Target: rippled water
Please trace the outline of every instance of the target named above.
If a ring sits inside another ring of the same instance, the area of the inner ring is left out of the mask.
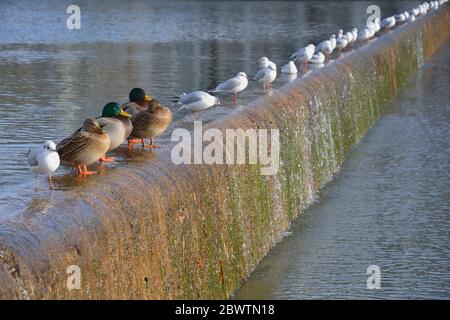
[[[304,212],[292,228],[292,233],[274,248],[236,295],[237,299],[383,298],[425,298],[450,299],[450,106],[450,65],[450,44],[448,44],[411,79],[402,93],[386,108],[385,113],[363,140],[348,156],[339,176],[322,191],[318,203]],[[366,271],[369,265],[378,265],[381,271],[381,290],[370,290],[366,288],[367,278]]]
[[[36,195],[33,187],[34,181],[25,160],[26,151],[47,139],[59,141],[80,127],[85,118],[99,116],[102,108],[109,101],[125,102],[131,87],[140,86],[174,110],[174,106],[168,97],[184,92],[215,87],[218,83],[243,70],[252,76],[257,68],[257,60],[264,55],[279,64],[285,63],[289,55],[299,47],[326,38],[340,27],[345,29],[365,23],[367,2],[277,2],[157,1],[76,1],[81,9],[81,30],[67,30],[66,25],[66,8],[73,2],[55,1],[0,1],[0,18],[2,25],[0,42],[0,219],[12,212],[18,212],[27,207]],[[206,122],[244,107],[246,103],[263,94],[258,86],[253,84],[241,95],[239,104],[233,105],[228,97],[223,100],[224,108],[215,108],[202,113],[202,120]],[[157,139],[159,145],[167,142],[174,127],[190,127],[193,117],[185,113],[175,112],[173,124],[162,137]],[[68,169],[59,168],[56,180],[57,192],[79,185],[79,181],[70,176]],[[139,151],[129,155],[124,147],[114,152],[120,162],[95,169],[100,170],[123,165],[140,157]],[[412,6],[411,2],[400,1],[396,3],[383,1],[378,3],[384,16]],[[275,89],[290,80],[286,77],[279,77],[274,84]]]

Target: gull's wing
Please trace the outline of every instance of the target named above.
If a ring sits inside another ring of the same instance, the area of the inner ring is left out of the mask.
[[[253,80],[257,81],[261,79],[265,76],[266,70],[267,69],[263,68],[259,70],[257,74],[253,77]]]
[[[38,151],[35,149],[29,149],[27,156],[28,163],[31,167],[39,165],[38,164],[37,157]]]
[[[198,101],[202,99],[202,97],[201,92],[191,92],[191,93],[180,96],[180,98],[179,103],[184,104],[190,104]]]
[[[241,80],[239,78],[235,77],[234,77],[218,85],[215,91],[230,91],[234,89],[240,85],[241,84]]]

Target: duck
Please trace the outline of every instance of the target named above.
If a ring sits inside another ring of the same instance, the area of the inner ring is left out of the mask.
[[[123,110],[128,113],[132,115],[130,116],[135,116],[141,112],[146,110],[148,107],[149,102],[152,100],[152,96],[146,94],[146,92],[141,88],[136,87],[132,89],[129,93],[129,102],[123,104],[122,107]]]
[[[314,54],[315,50],[315,45],[313,44],[309,44],[305,47],[300,49],[289,57],[295,62],[299,62],[303,64],[306,69],[307,62],[311,59]]]
[[[57,145],[56,149],[59,155],[62,165],[76,168],[79,175],[91,175],[97,172],[87,170],[87,166],[97,161],[109,150],[110,144],[110,139],[108,134],[101,128],[99,122],[95,119],[89,118],[84,121],[82,130],[76,132],[72,135],[64,139]]]
[[[297,74],[298,72],[297,68],[295,64],[291,59],[286,65],[282,66],[281,71],[281,73],[288,74]]]
[[[133,127],[131,119],[133,115],[123,110],[121,106],[116,102],[108,102],[104,107],[102,111],[102,116],[96,119],[101,127],[108,135],[110,139],[110,146],[108,151],[111,151],[115,149],[124,142],[125,142],[130,135],[132,131]],[[104,155],[98,160],[106,162],[111,162],[115,160],[113,157],[107,157]]]
[[[38,175],[49,175],[49,180],[50,188],[54,189],[52,181],[52,173],[56,171],[60,164],[60,159],[59,155],[56,150],[56,144],[51,140],[46,140],[40,148],[33,149],[29,149],[27,155],[27,159],[32,171],[36,176],[35,186],[35,190],[38,191]]]
[[[160,102],[155,99],[152,99],[147,110],[140,112],[139,114],[132,118],[132,122],[133,128],[129,138],[134,139],[140,139],[143,148],[159,148],[159,146],[154,143],[154,138],[162,134],[167,128],[170,124],[172,120],[172,114],[171,110],[167,107],[161,105]],[[145,137],[150,139],[150,144],[146,146],[144,141]],[[129,144],[130,148],[132,147],[132,144]]]

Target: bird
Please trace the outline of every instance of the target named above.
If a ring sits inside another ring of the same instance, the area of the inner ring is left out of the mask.
[[[343,31],[341,28],[338,32],[338,35],[336,41],[336,48],[340,49],[341,50],[345,48],[347,46],[348,42],[348,41],[345,35],[343,35]]]
[[[313,44],[309,44],[305,47],[300,49],[289,57],[295,62],[299,62],[303,64],[306,69],[307,62],[311,59],[314,54],[315,50],[315,45]]]
[[[149,102],[152,100],[152,97],[146,94],[146,92],[141,88],[133,88],[129,93],[129,102],[123,104],[122,106],[123,110],[132,115],[133,116],[137,115],[140,112],[145,111],[148,107]]]
[[[358,35],[358,30],[355,26],[353,29],[352,27],[351,33],[352,31],[353,40],[351,41],[355,42],[357,41]]]
[[[396,22],[400,22],[401,23],[406,21],[406,18],[404,14],[402,13],[398,14],[397,14],[393,17],[395,17]]]
[[[31,167],[31,171],[36,175],[35,190],[38,191],[38,175],[42,175],[49,174],[49,180],[50,188],[54,189],[52,181],[52,173],[56,171],[60,164],[60,159],[59,155],[56,150],[56,144],[50,140],[46,140],[40,148],[33,149],[29,149],[27,155],[28,163]]]
[[[192,111],[193,114],[198,118],[197,112],[203,111],[216,105],[221,105],[219,98],[213,96],[206,92],[202,91],[195,91],[188,93],[182,93],[179,97],[174,100],[181,106],[178,110],[186,109]]]
[[[345,34],[345,36],[347,40],[347,45],[349,45],[353,43],[353,33],[351,31],[347,31]]]
[[[259,68],[265,68],[270,65],[275,69],[276,72],[277,68],[277,67],[275,63],[271,61],[266,57],[262,57],[261,59],[260,57],[259,64],[260,62]]]
[[[369,29],[370,28],[365,27],[359,31],[358,37],[360,41],[365,41],[370,39],[371,37],[371,33]]]
[[[64,139],[58,144],[56,148],[61,160],[61,164],[67,166],[76,167],[79,175],[89,175],[97,173],[95,172],[87,170],[87,165],[89,165],[100,159],[109,150],[110,144],[110,139],[107,133],[101,128],[99,122],[95,119],[89,118],[84,121],[82,130],[76,132],[72,135]]]
[[[277,75],[276,70],[272,65],[268,65],[267,67],[260,69],[256,75],[254,76],[252,80],[257,81],[262,84],[263,88],[263,90],[270,89],[271,85],[271,84],[275,79]]]
[[[214,89],[209,92],[213,93],[220,92],[228,93],[232,93],[233,95],[233,100],[237,100],[237,94],[242,91],[246,89],[248,85],[248,78],[245,72],[239,72],[236,76],[220,84]]]
[[[141,139],[142,147],[151,148],[158,148],[160,147],[154,144],[154,138],[162,134],[167,128],[170,124],[172,120],[172,114],[171,110],[167,107],[161,105],[159,101],[153,99],[150,103],[148,109],[139,113],[139,114],[132,118],[132,131],[130,135],[130,139]],[[150,144],[146,146],[144,141],[145,137],[150,139]],[[133,145],[129,145],[130,148]]]
[[[288,74],[297,74],[298,71],[296,66],[295,64],[291,59],[286,65],[282,66],[281,71],[281,73]]]
[[[329,55],[333,52],[335,44],[335,40],[334,41],[334,44],[333,41],[333,36],[334,36],[334,40],[335,38],[335,35],[334,35],[332,35],[329,40],[325,40],[320,43],[319,44],[319,45],[315,47],[315,52],[321,52],[327,55]]]
[[[312,58],[308,61],[308,63],[315,64],[323,64],[325,61],[325,55],[321,52],[317,52],[319,53],[314,54]]]
[[[119,104],[115,102],[109,102],[103,108],[101,117],[96,119],[101,127],[108,135],[110,139],[110,146],[108,151],[111,151],[115,149],[125,141],[129,136],[133,128],[132,123],[130,119],[132,118],[131,114],[125,112]],[[115,160],[115,158],[104,155],[98,160],[106,162],[111,162]],[[81,127],[78,132],[82,131]]]
[[[396,18],[394,16],[390,16],[383,19],[380,24],[381,27],[386,30],[394,27],[396,23]]]

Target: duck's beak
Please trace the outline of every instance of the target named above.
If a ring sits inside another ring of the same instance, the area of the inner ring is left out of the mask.
[[[150,101],[153,99],[151,96],[147,95],[145,95],[144,100],[149,102]]]
[[[119,114],[121,116],[131,119],[132,117],[132,115],[122,110],[121,111]]]

